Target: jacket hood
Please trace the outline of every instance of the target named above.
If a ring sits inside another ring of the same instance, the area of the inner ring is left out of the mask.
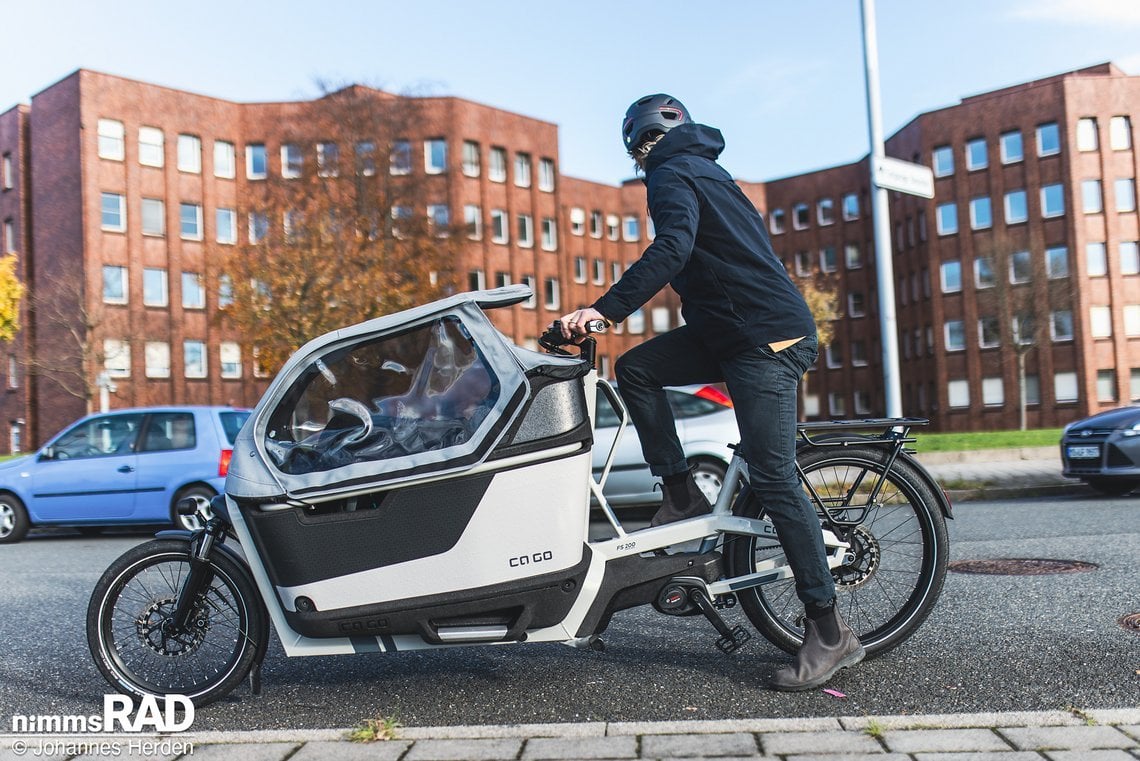
[[[687,123],[671,129],[653,148],[646,159],[646,173],[651,172],[669,159],[679,155],[693,155],[716,161],[725,147],[723,136],[718,129],[698,123]]]

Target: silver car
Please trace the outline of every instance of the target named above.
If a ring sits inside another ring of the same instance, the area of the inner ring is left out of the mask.
[[[729,445],[739,442],[739,433],[731,401],[726,395],[715,387],[706,385],[667,389],[667,396],[673,411],[681,443],[687,459],[695,468],[695,480],[710,501],[714,501],[720,490],[732,451]],[[659,479],[651,474],[643,456],[636,430],[630,424],[623,434],[603,491],[611,506],[618,507],[652,505],[661,501]],[[600,476],[618,428],[619,417],[605,395],[599,392],[597,399],[597,416],[593,454],[593,466],[595,479]]]

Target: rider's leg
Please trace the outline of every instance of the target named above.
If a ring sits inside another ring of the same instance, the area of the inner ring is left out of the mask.
[[[663,479],[663,503],[650,525],[658,525],[708,512],[710,506],[694,481],[677,434],[672,410],[668,403],[664,387],[713,382],[720,380],[720,369],[716,360],[689,328],[683,326],[639,345],[622,355],[616,363],[615,372],[619,390],[641,443],[643,455],[652,473]]]
[[[837,671],[862,659],[862,646],[839,617],[834,605],[835,587],[827,562],[819,521],[800,485],[795,468],[796,418],[796,393],[801,376],[816,359],[818,343],[813,335],[778,353],[765,346],[733,357],[723,363],[741,432],[745,458],[749,464],[750,485],[772,521],[794,576],[798,595],[808,614],[804,643],[795,666],[778,674],[772,686],[788,690],[810,689],[828,680]]]

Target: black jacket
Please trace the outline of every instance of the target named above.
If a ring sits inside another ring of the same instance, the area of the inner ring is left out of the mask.
[[[668,283],[680,295],[685,322],[700,333],[717,356],[728,357],[763,344],[813,334],[816,328],[810,310],[773,250],[760,214],[725,170],[715,162],[725,146],[719,130],[691,122],[670,130],[650,152],[645,170],[649,209],[657,235],[641,256],[592,307],[612,321],[622,321]]]

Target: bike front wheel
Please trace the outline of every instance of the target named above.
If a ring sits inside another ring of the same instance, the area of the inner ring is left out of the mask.
[[[196,600],[186,627],[175,627],[172,622],[176,601],[191,568],[188,543],[176,540],[155,540],[131,549],[113,562],[97,583],[87,611],[87,642],[99,670],[115,689],[135,697],[178,694],[190,698],[197,707],[207,704],[229,693],[249,672],[266,628],[259,599],[246,571],[220,551],[210,558],[212,578]]]
[[[944,514],[931,488],[909,463],[897,458],[888,472],[889,451],[877,447],[809,448],[798,457],[807,482],[833,520],[840,523],[852,548],[847,562],[831,570],[836,584],[836,601],[842,615],[861,641],[869,658],[886,652],[909,638],[929,614],[942,589],[948,564],[949,544]],[[796,653],[803,641],[804,612],[791,577],[740,592],[742,609],[756,628],[773,644],[790,653]],[[732,576],[753,573],[759,564],[769,560],[783,566],[784,551],[777,542],[760,537],[734,537],[728,556]],[[763,508],[749,490],[743,491],[733,512],[751,518],[759,517]]]

